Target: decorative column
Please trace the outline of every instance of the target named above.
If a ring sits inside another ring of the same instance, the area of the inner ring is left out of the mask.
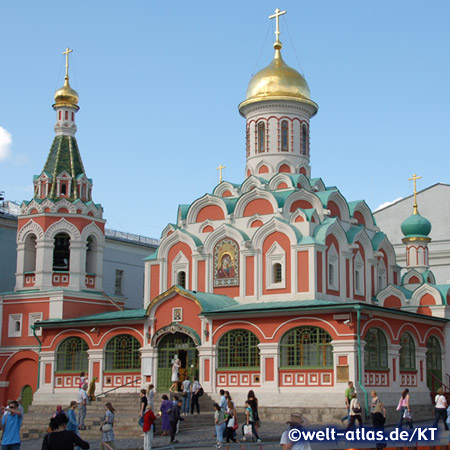
[[[104,353],[103,349],[91,349],[87,351],[88,355],[88,368],[89,380],[91,381],[93,377],[97,377],[96,390],[97,394],[103,392],[104,387],[103,385],[104,359],[103,357]]]
[[[348,384],[348,381],[353,381],[358,390],[358,383],[364,384],[364,380],[358,380],[358,367],[357,363],[358,357],[358,348],[357,341],[352,339],[353,340],[333,340],[331,343],[333,350],[334,381],[334,385],[343,391],[344,391]],[[365,343],[364,341],[360,342],[363,349]],[[361,356],[363,360],[363,351]]]
[[[400,372],[400,356],[399,354],[401,346],[395,344],[391,344],[388,348],[388,366],[391,369],[389,375],[390,379],[389,382],[389,386],[393,387],[395,391],[402,391],[401,386],[402,382]]]

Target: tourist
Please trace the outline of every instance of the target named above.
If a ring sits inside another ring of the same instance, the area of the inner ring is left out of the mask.
[[[253,414],[253,409],[250,405],[249,400],[245,401],[245,409],[246,421],[243,425],[242,427],[243,437],[243,441],[249,440],[247,439],[249,438],[245,435],[244,430],[244,426],[246,425],[251,427],[252,433],[252,440],[254,435],[254,437],[256,437],[258,443],[262,441],[261,440],[255,427],[255,422]]]
[[[115,410],[110,402],[105,403],[106,412],[102,420],[101,430],[102,432],[102,441],[100,446],[100,450],[108,449],[110,448],[116,450],[115,442],[115,437],[113,428],[114,424]]]
[[[78,417],[79,429],[81,430],[85,430],[86,428],[85,423],[85,419],[87,411],[87,403],[88,399],[86,390],[88,386],[85,382],[79,389],[78,394],[78,399],[77,397],[79,411],[78,413]]]
[[[437,395],[435,397],[435,418],[432,426],[437,429],[440,418],[442,418],[444,425],[446,431],[450,430],[447,423],[447,414],[446,410],[448,405],[447,406],[447,401],[444,395],[443,396],[444,390],[441,386],[437,391]]]
[[[229,443],[231,439],[231,441],[236,442],[236,431],[238,427],[237,420],[237,415],[236,410],[233,403],[230,398],[227,403],[227,418],[225,434],[226,442]]]
[[[225,417],[225,411],[218,403],[214,403],[213,407],[215,411],[214,415],[215,423],[215,430],[216,434],[217,448],[221,448],[223,443],[224,434],[226,429],[226,424],[227,420]]]
[[[229,391],[227,390],[225,390],[225,397],[227,401],[227,405],[229,400],[230,401],[231,401],[233,405],[234,409],[235,407],[235,402],[233,401]]]
[[[220,394],[219,406],[225,411],[227,407],[227,401],[225,395],[225,390],[221,389],[220,390],[219,392]]]
[[[85,384],[87,384],[86,375],[85,377],[85,373],[83,370],[80,374],[80,377],[79,388],[83,388],[81,387]]]
[[[170,411],[172,407],[172,403],[168,398],[168,397],[165,393],[162,397],[163,400],[160,407],[160,414],[162,418],[162,436],[167,436],[169,435],[170,427],[170,418],[169,411]]]
[[[359,428],[362,428],[362,415],[361,417],[362,410],[361,406],[357,398],[357,394],[354,391],[351,395],[350,408],[349,417],[349,421],[347,426],[347,430],[353,429],[355,425],[356,419],[358,422]]]
[[[81,439],[74,431],[65,429],[69,420],[65,414],[64,415],[60,414],[50,420],[49,428],[52,431],[44,437],[41,450],[73,450],[74,445],[85,450],[90,448],[89,443]],[[6,447],[9,448],[13,449],[13,447]]]
[[[61,405],[58,405],[56,408],[56,410],[52,417],[53,418],[54,418],[58,415],[61,414],[65,414],[65,413]]]
[[[413,427],[412,417],[410,407],[410,400],[409,389],[406,388],[402,393],[398,404],[397,409],[400,413],[398,422],[397,427],[401,429],[403,424],[403,421],[405,418],[411,430]]]
[[[350,412],[350,404],[352,397],[351,397],[355,390],[352,380],[348,382],[348,387],[346,388],[344,396],[346,408],[347,408],[347,415],[343,417],[342,417],[341,421],[343,425],[345,421],[345,420],[349,420]]]
[[[171,379],[172,383],[173,383],[169,389],[170,392],[177,391],[178,389],[179,374],[179,370],[181,366],[181,361],[178,359],[176,359],[173,364],[172,367],[172,377]]]
[[[22,424],[23,416],[19,409],[19,403],[13,400],[8,402],[8,408],[0,407],[0,414],[2,414],[2,420],[1,422],[3,431],[2,442],[1,440],[3,450],[16,450],[20,449],[20,429]]]
[[[249,404],[253,411],[254,425],[257,432],[259,431],[260,424],[260,420],[258,410],[258,399],[257,399],[253,390],[249,390],[247,397]]]
[[[283,450],[311,450],[311,444],[307,441],[301,441],[294,442],[290,440],[289,435],[290,430],[295,429],[301,432],[307,424],[306,420],[301,413],[291,413],[290,420],[285,423],[289,425],[289,429],[283,432],[280,441],[280,445]]]
[[[178,400],[176,405],[175,405],[171,408],[170,415],[170,443],[179,443],[177,442],[179,441],[175,440],[175,435],[176,435],[178,422],[184,420],[181,416],[181,411],[182,401]]]
[[[153,384],[149,384],[147,390],[147,395],[148,405],[151,406],[152,410],[153,412],[154,410],[154,394],[155,394],[154,390],[154,386]]]
[[[146,390],[141,388],[140,393],[140,406],[139,415],[138,413],[139,420],[138,422],[140,426],[143,426],[144,420],[144,415],[146,411],[147,405],[148,399],[147,401]]]
[[[198,380],[197,377],[194,377],[194,382],[191,387],[192,396],[191,399],[191,414],[195,413],[194,412],[194,406],[197,410],[198,415],[200,412],[199,400],[200,394],[202,388],[201,385]]]
[[[87,393],[88,398],[89,402],[92,402],[96,400],[95,393],[97,378],[98,377],[93,377],[93,378],[89,384],[89,387]]]
[[[190,406],[191,396],[191,383],[187,374],[185,379],[182,383],[182,394],[183,400],[182,411],[183,415],[188,415]]]
[[[144,434],[144,450],[151,450],[153,441],[153,432],[154,424],[156,417],[153,412],[151,405],[148,405],[144,414],[143,428]]]
[[[68,422],[67,429],[68,431],[72,431],[79,435],[79,431],[78,424],[76,419],[76,415],[75,411],[78,405],[79,404],[75,401],[71,401],[70,403],[70,407],[67,414],[68,418]]]

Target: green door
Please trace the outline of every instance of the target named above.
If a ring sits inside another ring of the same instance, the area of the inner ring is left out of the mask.
[[[181,332],[176,332],[178,333],[165,335],[158,344],[158,363],[157,388],[160,393],[168,390],[172,384],[171,378],[173,361],[177,358],[181,360],[181,367],[179,370],[179,381],[182,382],[188,374],[191,380],[194,376],[198,376],[198,352],[191,337]]]
[[[437,338],[431,335],[427,342],[426,365],[427,385],[431,392],[435,393],[440,386],[441,388],[442,372],[442,362],[441,347],[439,342]]]
[[[33,393],[32,388],[28,385],[27,385],[22,388],[21,396],[22,400],[22,406],[24,410],[25,414],[26,412],[27,414],[29,405],[31,405],[33,398]]]

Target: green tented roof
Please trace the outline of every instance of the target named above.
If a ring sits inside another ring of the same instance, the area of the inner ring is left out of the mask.
[[[353,243],[356,236],[363,228],[363,226],[361,225],[353,225],[355,226],[351,226],[350,228],[346,233],[348,243]]]
[[[130,310],[126,310],[109,312],[68,319],[49,319],[35,323],[37,327],[66,326],[68,325],[101,323],[114,322],[130,321],[144,319],[147,315],[145,309],[134,309]]]

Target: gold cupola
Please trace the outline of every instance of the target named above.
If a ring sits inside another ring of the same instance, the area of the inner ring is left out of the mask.
[[[310,105],[313,110],[312,116],[316,114],[318,110],[318,105],[310,99],[310,90],[307,82],[301,74],[286,64],[283,59],[281,54],[282,44],[279,39],[279,31],[278,16],[286,12],[281,12],[277,9],[275,15],[268,17],[277,19],[276,32],[276,40],[273,45],[275,52],[272,62],[253,76],[248,85],[246,95],[246,100],[239,105],[239,111],[246,105],[257,102],[267,100],[289,100],[298,101]]]
[[[55,101],[53,108],[63,106],[67,106],[79,109],[78,103],[79,97],[77,92],[73,89],[71,87],[69,83],[68,66],[69,68],[68,57],[69,53],[73,51],[67,48],[65,52],[62,53],[66,55],[66,68],[65,81],[63,87],[57,90],[54,97]]]

